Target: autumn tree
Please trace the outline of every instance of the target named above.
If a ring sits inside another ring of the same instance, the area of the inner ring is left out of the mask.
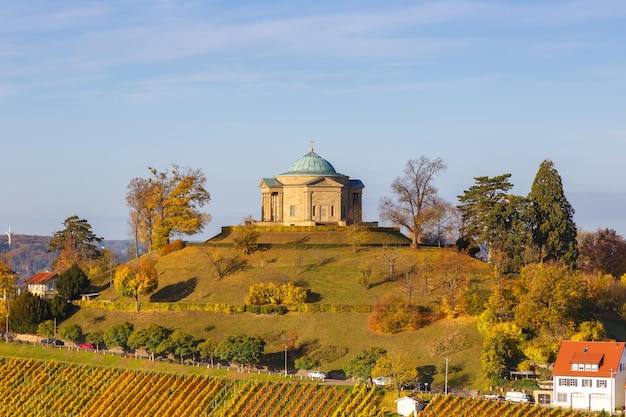
[[[99,237],[93,233],[91,225],[84,219],[80,219],[77,215],[72,215],[64,221],[65,229],[55,232],[48,245],[47,252],[58,252],[58,258],[52,263],[56,270],[61,272],[70,268],[73,264],[83,265],[86,261],[90,261],[99,258],[101,255],[99,245],[103,238]]]
[[[549,160],[543,160],[533,182],[528,198],[530,202],[530,222],[532,226],[532,239],[534,247],[538,250],[542,261],[556,260],[561,261],[571,268],[575,267],[578,258],[577,231],[573,218],[574,210],[566,198],[564,192],[561,178],[554,166],[553,162]]]
[[[441,251],[435,259],[433,269],[440,271],[440,278],[436,285],[442,297],[442,310],[451,318],[455,317],[459,314],[463,312],[464,308],[463,304],[464,296],[470,284],[470,278],[473,271],[472,258],[463,253],[456,251]]]
[[[369,229],[361,223],[353,223],[347,227],[347,234],[348,240],[354,251],[356,253],[360,247],[364,244],[368,242],[371,237],[371,233]]]
[[[221,279],[241,268],[247,263],[238,256],[226,256],[226,252],[219,248],[205,247],[198,247],[198,251],[205,256],[213,267],[218,278]]]
[[[481,353],[481,362],[482,372],[485,377],[491,379],[501,377],[504,371],[508,369],[514,369],[516,364],[524,357],[520,347],[523,341],[521,329],[513,323],[507,322],[505,323],[497,323],[493,325],[485,336]]]
[[[588,304],[587,287],[580,272],[570,270],[565,264],[551,263],[539,263],[525,266],[522,270],[519,278],[516,282],[515,293],[517,304],[513,310],[515,314],[514,321],[521,328],[536,334],[540,333],[555,338],[562,338],[572,334],[577,324],[584,320],[589,311]]]
[[[74,264],[68,269],[60,273],[56,281],[56,287],[59,294],[65,301],[71,300],[77,297],[81,291],[88,287],[90,283],[89,279],[78,264]]]
[[[420,329],[422,322],[422,318],[420,310],[418,306],[408,304],[400,297],[392,295],[387,295],[375,303],[368,318],[368,328],[376,333],[393,334],[405,331],[410,331]]]
[[[243,219],[242,224],[233,228],[234,234],[235,232],[234,243],[235,248],[242,250],[247,256],[256,250],[257,244],[260,234],[257,230],[254,219],[250,215]]]
[[[0,298],[1,296],[3,301],[0,305],[0,317],[6,317],[9,313],[9,302],[10,298],[14,298],[16,294],[16,284],[18,279],[18,275],[11,269],[0,259]]]
[[[591,274],[604,273],[609,274],[618,279],[626,273],[626,240],[614,230],[608,229],[599,229],[594,232],[584,232],[580,234],[579,245],[579,250],[578,267],[584,271]]]
[[[381,219],[405,228],[411,236],[412,246],[416,248],[422,237],[424,226],[438,211],[442,210],[444,203],[437,195],[437,190],[433,184],[436,175],[445,170],[446,166],[441,158],[431,160],[422,155],[419,159],[408,160],[405,166],[404,175],[395,179],[391,186],[395,198],[386,197],[382,198],[379,205],[379,214]]]
[[[127,265],[122,265],[116,269],[114,281],[115,287],[118,293],[125,297],[131,297],[135,299],[136,307],[136,311],[139,311],[139,303],[138,299],[139,295],[147,295],[153,292],[158,286],[158,277],[157,272],[152,261],[146,258],[142,258],[137,262]]]
[[[206,178],[200,169],[181,168],[177,165],[173,165],[171,173],[167,170],[160,172],[154,168],[148,168],[153,177],[147,179],[139,178],[132,179],[128,185],[126,199],[130,212],[129,222],[135,241],[136,248],[140,248],[140,242],[146,245],[148,250],[159,249],[169,242],[172,235],[182,234],[191,235],[201,232],[210,219],[209,215],[199,210],[210,201],[210,195],[204,187]]]
[[[578,327],[577,332],[571,336],[570,340],[579,341],[601,341],[606,339],[607,335],[604,326],[601,321],[597,320],[593,320],[589,321],[585,321],[580,323]]]
[[[372,377],[376,378],[380,376],[387,378],[387,387],[394,390],[399,398],[403,387],[410,385],[418,381],[419,374],[416,366],[407,356],[385,353],[376,360],[372,370]]]

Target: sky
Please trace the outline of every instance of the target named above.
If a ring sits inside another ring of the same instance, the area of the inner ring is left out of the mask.
[[[441,158],[448,167],[433,180],[440,196],[452,203],[481,176],[511,174],[512,194],[527,195],[542,161],[550,158],[562,179],[566,197],[575,210],[574,221],[583,230],[609,228],[626,237],[626,186],[623,164],[626,148],[626,6],[624,0],[502,1],[204,1],[184,0],[36,1],[15,2],[0,0],[0,193],[0,233],[48,235],[64,229],[63,221],[74,214],[90,223],[94,232],[105,239],[129,239],[126,187],[133,177],[149,178],[148,166],[164,171],[174,164],[203,171],[212,201],[202,209],[213,217],[202,233],[185,238],[196,242],[216,235],[223,226],[239,224],[248,214],[260,219],[260,179],[283,173],[314,144],[315,152],[333,164],[337,171],[364,182],[364,221],[378,221],[379,199],[392,195],[390,186],[410,158]]]

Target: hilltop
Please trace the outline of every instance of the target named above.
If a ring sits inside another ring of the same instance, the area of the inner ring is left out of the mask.
[[[401,274],[410,264],[429,268],[430,272],[418,280],[416,274],[412,291],[413,300],[434,316],[439,315],[441,298],[446,290],[444,280],[461,273],[468,281],[468,288],[485,297],[491,285],[488,265],[450,248],[422,248],[415,250],[405,246],[363,246],[355,250],[340,241],[343,233],[322,233],[305,232],[300,234],[291,231],[287,233],[267,233],[260,238],[260,250],[246,256],[227,241],[233,236],[221,235],[203,244],[194,244],[164,256],[155,254],[160,286],[151,296],[139,297],[142,303],[172,303],[181,306],[224,303],[242,305],[251,285],[260,282],[292,282],[307,289],[309,305],[325,305],[325,312],[306,313],[293,311],[283,315],[254,314],[250,313],[220,314],[195,311],[151,311],[148,304],[139,312],[88,308],[83,308],[60,326],[79,324],[85,333],[97,330],[105,330],[114,324],[128,321],[138,328],[153,322],[172,329],[180,329],[192,334],[198,339],[211,338],[218,341],[227,336],[239,333],[262,336],[267,342],[264,365],[280,369],[283,363],[283,336],[288,332],[296,332],[298,351],[289,355],[290,368],[297,355],[308,354],[320,358],[323,370],[339,375],[344,363],[360,352],[373,346],[382,347],[393,353],[404,354],[416,361],[425,379],[437,384],[443,384],[442,366],[447,356],[454,365],[449,375],[450,382],[459,387],[485,386],[480,376],[480,361],[481,337],[477,332],[474,318],[438,319],[418,330],[391,335],[375,333],[368,329],[369,308],[388,293],[407,297],[406,283]],[[132,302],[119,296],[104,283],[100,283],[102,289],[99,301]],[[217,253],[229,262],[229,271],[220,278],[210,258]],[[370,288],[365,290],[360,280],[359,265],[368,264],[372,271]],[[394,251],[396,278],[388,279],[389,264],[383,259]],[[380,232],[402,242],[402,235],[388,230]]]

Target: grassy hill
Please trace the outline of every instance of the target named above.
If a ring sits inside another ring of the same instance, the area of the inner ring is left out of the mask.
[[[412,301],[436,313],[439,309],[442,294],[451,278],[462,273],[477,292],[486,295],[491,284],[488,265],[457,253],[455,249],[437,248],[411,249],[405,246],[391,249],[378,246],[363,246],[356,251],[331,239],[332,234],[301,233],[289,232],[288,236],[280,233],[280,244],[264,235],[265,243],[262,249],[248,256],[234,249],[225,236],[209,241],[207,245],[194,245],[158,258],[156,266],[159,273],[159,289],[149,296],[140,297],[140,301],[167,302],[243,304],[250,285],[260,282],[293,282],[307,289],[310,303],[329,304],[371,305],[387,294],[407,295],[401,273],[411,265],[427,269],[427,273],[414,282]],[[480,376],[480,362],[481,338],[471,317],[438,320],[416,331],[387,335],[373,333],[367,326],[368,313],[306,313],[290,312],[284,315],[218,314],[194,311],[114,311],[84,308],[60,325],[79,324],[86,333],[96,330],[105,330],[114,324],[129,321],[137,328],[152,323],[192,333],[197,339],[212,338],[217,341],[231,334],[240,333],[262,336],[267,342],[265,364],[279,369],[283,366],[283,343],[280,336],[291,330],[297,334],[298,352],[290,354],[290,367],[298,354],[312,354],[322,359],[322,371],[339,372],[344,363],[363,350],[373,346],[382,347],[393,353],[404,354],[416,362],[425,378],[436,385],[442,385],[444,376],[442,371],[446,357],[450,360],[449,383],[451,387],[484,387],[485,383]],[[229,272],[220,278],[210,258],[217,253],[229,262]],[[360,274],[358,266],[368,264],[372,270],[371,287],[366,290],[359,281]],[[111,289],[103,289],[99,300],[132,301],[120,297]],[[396,257],[395,268],[397,277],[388,279],[389,264],[384,260],[391,254]],[[215,245],[217,240],[225,245]]]

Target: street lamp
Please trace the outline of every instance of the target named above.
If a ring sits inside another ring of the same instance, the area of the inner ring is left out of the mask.
[[[289,376],[288,375],[287,364],[287,352],[288,346],[285,346],[285,368],[284,373],[285,371],[285,377]]]

